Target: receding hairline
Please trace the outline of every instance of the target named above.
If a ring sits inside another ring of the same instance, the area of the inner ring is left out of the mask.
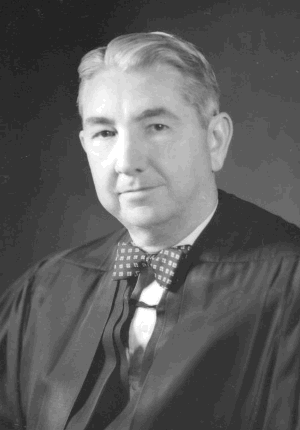
[[[193,105],[190,100],[187,99],[186,94],[185,85],[187,85],[184,81],[185,77],[183,72],[173,65],[166,61],[164,62],[161,61],[154,64],[149,68],[142,65],[134,66],[130,66],[125,69],[116,64],[114,65],[107,65],[103,63],[96,71],[96,69],[87,77],[81,83],[78,96],[78,105],[80,114],[83,121],[83,113],[82,104],[84,97],[83,95],[87,86],[94,78],[98,77],[102,74],[108,73],[113,70],[118,71],[125,74],[137,74],[145,75],[150,74],[152,70],[169,69],[170,73],[174,75],[178,78],[178,91],[181,95],[184,102],[188,105]],[[206,86],[202,85],[203,91],[205,91],[205,87]],[[201,85],[199,82],[199,86]]]
[[[181,86],[181,92],[185,100],[196,109],[203,123],[208,125],[211,117],[219,112],[219,105],[220,89],[212,66],[198,47],[178,36],[162,32],[151,32],[147,33],[136,33],[119,36],[111,40],[107,45],[89,51],[82,59],[78,69],[80,79],[79,92],[77,100],[80,115],[82,116],[81,101],[84,88],[90,79],[113,66],[127,72],[141,72],[149,70],[149,67],[167,66],[178,72],[183,79]]]
[[[98,69],[93,71],[88,78],[83,79],[81,83],[81,88],[84,88],[89,82],[93,81],[94,78],[98,77],[102,74],[110,73],[114,71],[129,75],[134,74],[139,75],[146,75],[144,76],[150,75],[151,72],[159,71],[159,69],[165,69],[170,71],[170,75],[174,75],[178,77],[183,82],[179,82],[178,85],[180,88],[184,85],[184,81],[185,77],[183,72],[171,64],[159,62],[154,64],[150,67],[140,66],[131,66],[125,69],[116,64],[117,65],[107,65],[105,64]]]

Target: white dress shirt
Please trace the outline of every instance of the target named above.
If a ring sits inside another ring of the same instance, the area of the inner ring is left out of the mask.
[[[156,310],[152,308],[144,308],[138,307],[136,310],[131,323],[129,331],[129,347],[127,351],[128,360],[139,347],[142,347],[144,351],[148,343],[153,332],[156,321]],[[155,280],[148,285],[148,286],[144,288],[140,296],[139,300],[149,305],[157,305],[161,298],[165,289],[164,287],[160,286],[158,282]],[[208,224],[216,211],[217,205],[216,206],[210,215],[191,233],[188,236],[174,246],[187,245],[193,245],[197,238]]]

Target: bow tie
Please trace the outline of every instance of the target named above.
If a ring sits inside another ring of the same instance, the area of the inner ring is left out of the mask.
[[[181,262],[185,259],[188,252],[192,247],[189,245],[185,245],[164,249],[155,254],[148,254],[138,247],[121,241],[118,245],[117,254],[114,266],[113,279],[115,280],[126,279],[138,275],[143,268],[150,266],[153,270],[156,281],[163,287],[169,287],[176,279],[176,270]]]

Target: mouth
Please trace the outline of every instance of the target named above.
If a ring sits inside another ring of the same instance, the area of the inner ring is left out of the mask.
[[[145,186],[147,187],[142,187],[138,188],[125,190],[119,193],[119,197],[124,196],[124,197],[139,198],[145,197],[153,192],[159,186]]]
[[[141,192],[149,190],[155,188],[153,187],[143,187],[135,189],[125,191],[125,192],[132,193],[137,192]]]
[[[150,186],[148,187],[142,187],[134,189],[130,189],[122,191],[118,194],[122,195],[120,194],[126,194],[137,193],[149,191],[157,187],[153,186]]]

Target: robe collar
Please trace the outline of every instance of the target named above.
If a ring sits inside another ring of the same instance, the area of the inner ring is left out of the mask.
[[[189,255],[190,263],[195,264],[220,261],[237,262],[269,258],[278,253],[278,242],[283,253],[295,251],[300,254],[299,246],[300,240],[299,228],[255,205],[219,189],[218,194],[219,205],[209,223],[197,238]],[[104,272],[113,270],[118,241],[125,241],[130,239],[129,233],[124,226],[118,230],[108,235],[66,252],[61,256],[64,260],[83,267]]]

